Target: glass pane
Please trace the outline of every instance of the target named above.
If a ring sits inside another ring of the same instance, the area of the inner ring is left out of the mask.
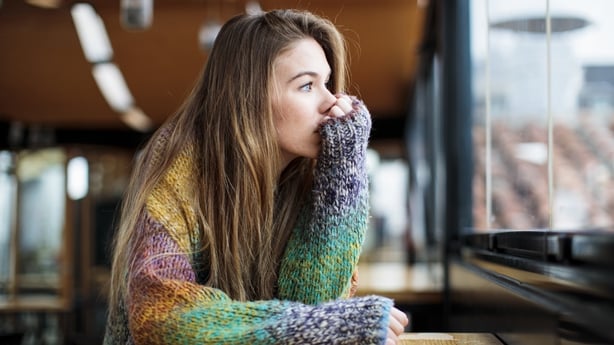
[[[474,104],[474,226],[480,230],[549,228],[559,230],[574,230],[612,227],[614,214],[614,79],[614,45],[608,43],[614,34],[614,25],[608,16],[614,9],[614,3],[608,0],[572,1],[553,0],[529,1],[473,0],[471,16]]]
[[[19,229],[18,268],[20,291],[28,291],[38,289],[54,289],[58,287],[62,253],[62,238],[65,218],[65,154],[59,149],[48,149],[39,151],[23,152],[17,159],[17,175],[19,182]]]
[[[554,184],[552,221],[554,229],[569,230],[613,226],[614,208],[614,185],[612,177],[614,170],[614,47],[610,38],[614,36],[614,26],[610,15],[614,9],[614,2],[606,0],[568,1],[551,1],[551,21],[555,23],[576,22],[575,26],[562,27],[560,32],[554,32],[552,36],[552,104],[561,106],[553,109],[554,122],[553,137],[553,152]]]
[[[476,228],[485,230],[497,228],[514,229],[544,228],[548,225],[547,152],[548,105],[547,43],[543,27],[546,1],[484,1],[472,1],[472,56],[474,71],[474,140],[475,144],[474,211]]]
[[[13,171],[14,157],[9,151],[0,151],[0,191],[2,191],[0,194],[0,294],[7,292],[10,268],[10,254],[11,230],[15,221],[14,217],[15,211],[14,212],[15,205],[14,201],[16,188],[16,182]]]

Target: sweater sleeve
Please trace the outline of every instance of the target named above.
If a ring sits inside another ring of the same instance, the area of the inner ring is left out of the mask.
[[[368,185],[366,167],[366,152],[371,123],[370,114],[362,102],[353,98],[353,112],[342,118],[329,119],[321,128],[321,151],[315,168],[313,189],[311,199],[301,212],[295,228],[291,235],[281,264],[278,282],[278,294],[280,298],[314,304],[346,296],[349,289],[351,276],[357,264],[368,223]]]
[[[353,344],[381,344],[386,335],[387,314],[392,302],[382,297],[368,297],[324,303],[316,306],[281,300],[242,302],[234,301],[220,290],[198,284],[190,260],[164,226],[146,214],[140,226],[146,231],[134,251],[134,270],[130,272],[128,294],[126,298],[128,324],[134,344]]]

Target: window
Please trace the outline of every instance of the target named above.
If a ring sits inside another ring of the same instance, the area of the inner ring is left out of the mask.
[[[607,16],[614,8],[614,3],[606,0],[570,1],[495,1],[477,0],[471,2],[471,58],[472,62],[474,167],[473,184],[473,226],[478,231],[497,229],[543,229],[567,231],[611,229],[614,222],[614,48],[609,37],[614,36],[614,25]]]

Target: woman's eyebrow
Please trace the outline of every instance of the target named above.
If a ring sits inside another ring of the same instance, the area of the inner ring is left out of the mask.
[[[307,75],[313,77],[317,77],[318,75],[318,73],[311,71],[302,71],[297,74],[289,79],[288,82],[289,83],[303,76]]]
[[[306,75],[313,77],[316,77],[320,75],[316,72],[312,71],[303,71],[298,73],[289,79],[288,82],[289,83],[295,80],[296,79]],[[327,77],[327,79],[330,78],[331,72],[328,72]]]

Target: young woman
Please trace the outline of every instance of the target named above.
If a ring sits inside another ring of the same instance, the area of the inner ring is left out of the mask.
[[[196,87],[176,115],[160,127],[140,154],[123,204],[121,223],[115,241],[109,314],[105,344],[394,344],[408,322],[405,314],[393,307],[393,301],[379,296],[351,297],[352,281],[367,226],[368,188],[364,159],[372,120],[364,104],[356,98],[344,95],[346,68],[344,40],[331,22],[304,11],[278,10],[256,15],[238,15],[223,26]]]

